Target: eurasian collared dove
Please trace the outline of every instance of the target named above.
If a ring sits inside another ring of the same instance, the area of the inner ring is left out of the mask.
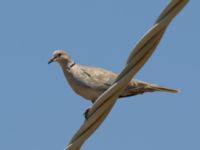
[[[74,91],[79,95],[83,97],[88,100],[90,100],[93,102],[106,90],[110,87],[117,77],[118,75],[108,70],[103,69],[101,68],[85,66],[80,65],[75,63],[71,58],[68,53],[62,50],[57,50],[53,52],[53,56],[49,61],[48,63],[57,62],[59,63],[68,82]],[[167,92],[175,93],[179,91],[178,90],[164,87],[157,85],[148,83],[134,79],[133,78],[124,91],[120,96],[120,98],[122,97],[126,97],[133,96],[138,94],[142,94],[146,92],[162,91]]]

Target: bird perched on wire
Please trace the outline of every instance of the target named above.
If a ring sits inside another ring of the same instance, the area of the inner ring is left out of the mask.
[[[58,50],[54,51],[53,56],[49,61],[48,63],[57,62],[59,63],[68,82],[74,91],[79,95],[93,102],[106,90],[110,87],[117,77],[118,75],[108,70],[101,68],[85,66],[80,65],[75,63],[69,55],[68,53],[62,50]],[[174,93],[178,92],[178,90],[164,87],[157,85],[148,83],[134,79],[127,85],[127,87],[124,91],[120,96],[121,97],[125,97],[132,96],[146,92],[162,91],[166,92],[170,92]]]
[[[59,63],[67,80],[71,87],[76,93],[84,98],[93,102],[106,90],[110,87],[117,77],[118,76],[117,74],[105,69],[96,67],[84,66],[75,63],[67,52],[62,50],[57,50],[53,52],[53,57],[49,60],[48,64],[55,62]],[[138,94],[142,94],[146,92],[153,92],[158,91],[175,93],[179,91],[178,90],[164,87],[157,85],[148,83],[134,79],[132,79],[129,83],[126,88],[122,93],[119,98],[133,96]]]

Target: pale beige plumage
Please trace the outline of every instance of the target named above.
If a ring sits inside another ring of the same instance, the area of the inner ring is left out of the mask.
[[[97,97],[110,87],[117,77],[117,74],[102,68],[93,67],[78,65],[80,64],[75,64],[74,62],[68,54],[68,53],[62,50],[57,50],[53,53],[53,57],[49,60],[49,63],[53,62],[57,62],[59,63],[68,82],[74,91],[79,95],[93,102],[97,99]],[[120,96],[121,97],[126,97],[144,93],[146,92],[150,92],[159,91],[176,93],[179,90],[168,88],[167,88],[157,85],[148,83],[134,79],[128,84],[128,85],[126,89],[124,91]]]

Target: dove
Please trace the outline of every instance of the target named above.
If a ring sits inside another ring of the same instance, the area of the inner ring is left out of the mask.
[[[94,103],[97,98],[105,91],[110,87],[117,77],[119,75],[111,71],[101,68],[89,66],[85,66],[75,63],[67,52],[63,50],[55,50],[52,57],[48,62],[48,64],[55,62],[59,63],[66,79],[71,87],[77,94]],[[176,93],[180,90],[160,86],[158,85],[149,83],[134,79],[132,79],[119,97],[120,98],[134,96],[140,94],[142,94],[148,92],[157,92],[155,91],[164,92]]]

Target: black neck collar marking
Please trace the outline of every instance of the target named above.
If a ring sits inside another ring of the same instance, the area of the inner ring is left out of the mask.
[[[69,71],[75,64],[76,64],[73,60],[71,63],[69,63],[67,67]]]

